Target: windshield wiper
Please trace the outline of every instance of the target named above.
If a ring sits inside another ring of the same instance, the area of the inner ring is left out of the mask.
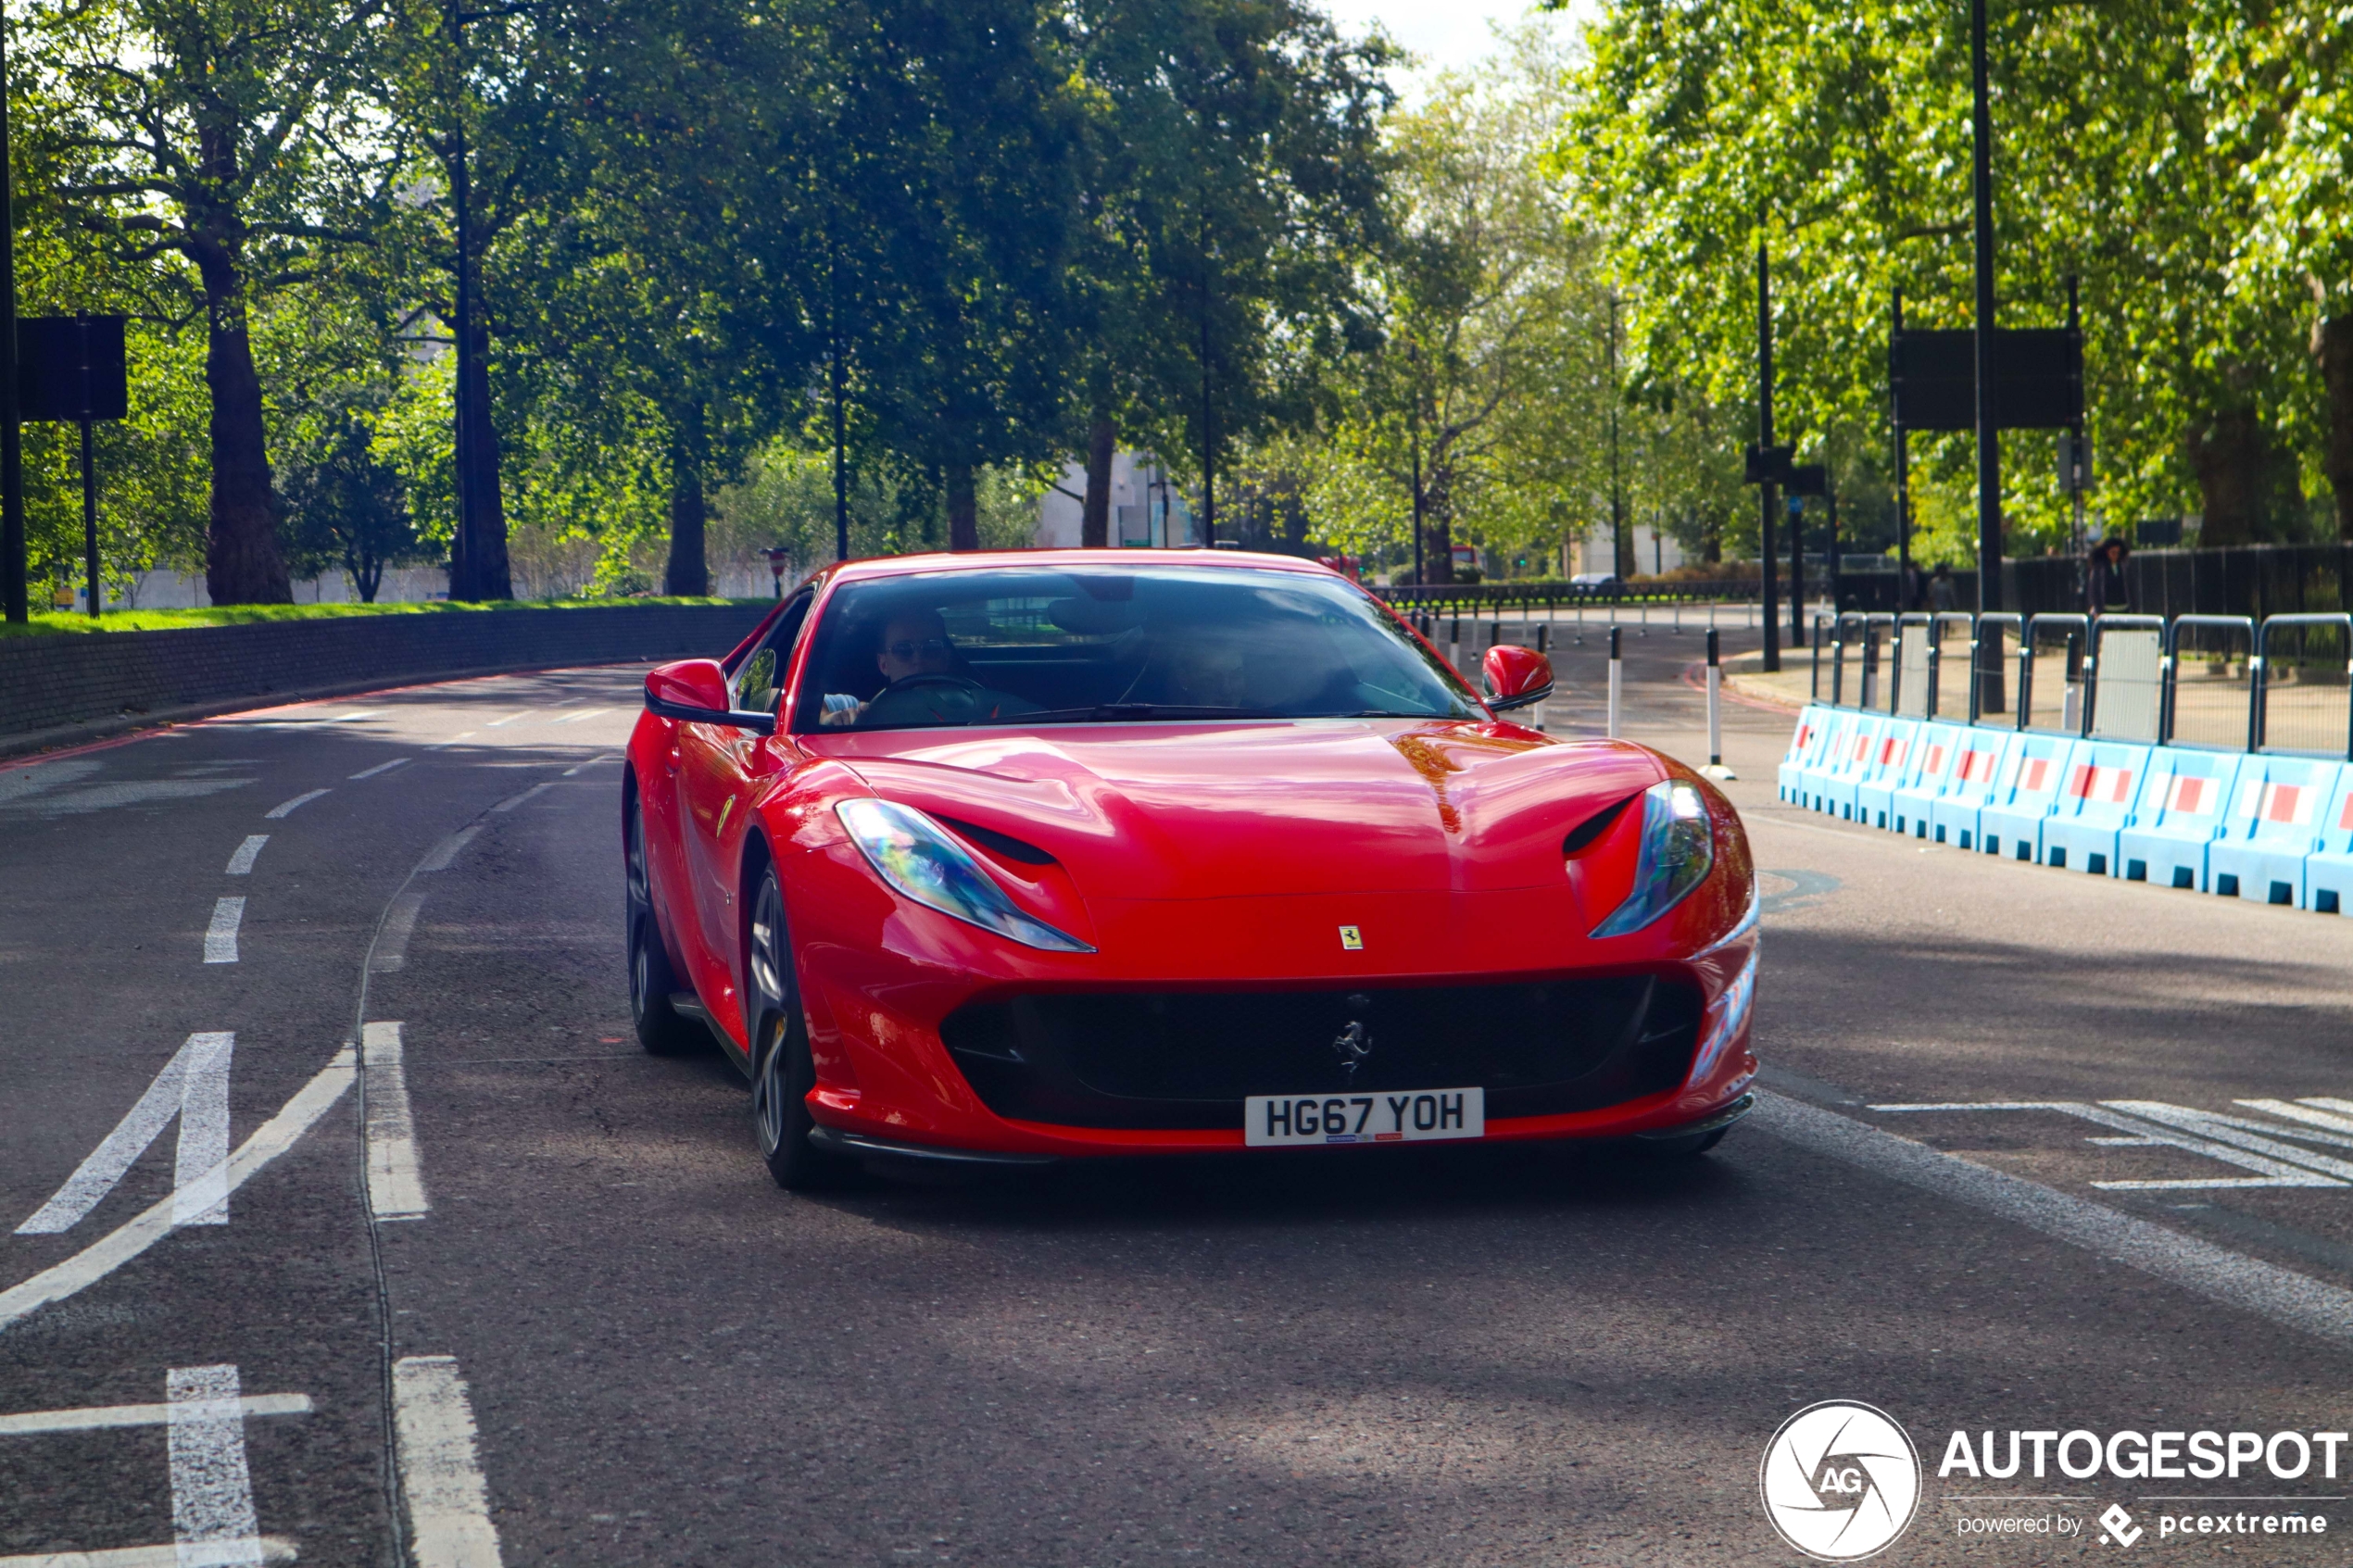
[[[1007,716],[1002,722],[1113,721],[1152,719],[1279,718],[1263,709],[1237,707],[1126,702],[1068,708]]]

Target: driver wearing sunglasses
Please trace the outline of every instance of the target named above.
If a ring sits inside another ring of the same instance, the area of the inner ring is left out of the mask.
[[[955,647],[937,611],[908,611],[894,615],[885,627],[876,658],[877,668],[887,684],[875,698],[855,706],[828,695],[821,722],[833,726],[870,724],[906,725],[980,722],[1038,710],[1037,705],[1007,693],[992,690],[961,673]]]

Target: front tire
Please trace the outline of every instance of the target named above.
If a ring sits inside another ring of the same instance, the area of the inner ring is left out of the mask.
[[[814,1127],[806,1098],[815,1086],[815,1074],[776,875],[773,866],[763,869],[748,923],[746,976],[754,1019],[753,1123],[762,1160],[779,1188],[804,1192],[828,1185],[846,1173],[845,1162],[816,1148],[810,1135]]]
[[[699,1047],[707,1037],[698,1025],[678,1014],[669,1000],[677,986],[651,900],[641,812],[634,798],[628,807],[625,827],[625,934],[632,1017],[637,1037],[645,1050],[657,1055],[679,1055]]]

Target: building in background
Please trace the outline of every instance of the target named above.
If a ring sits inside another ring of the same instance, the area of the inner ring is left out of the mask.
[[[1182,492],[1150,455],[1122,448],[1114,453],[1112,465],[1109,544],[1131,547],[1165,547],[1199,545],[1194,520]],[[1078,547],[1081,544],[1086,474],[1082,463],[1066,463],[1059,479],[1042,496],[1034,543],[1039,547]]]
[[[1635,575],[1653,575],[1676,570],[1686,563],[1687,557],[1674,536],[1648,524],[1629,524]],[[1613,539],[1607,525],[1596,526],[1575,549],[1569,575],[1583,573],[1612,573],[1617,570],[1612,558]]]

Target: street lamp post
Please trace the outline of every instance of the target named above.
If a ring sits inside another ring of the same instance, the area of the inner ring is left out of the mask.
[[[1979,608],[1981,613],[2000,611],[2003,604],[2000,468],[1995,383],[1995,329],[1994,248],[1986,0],[1971,0],[1971,36],[1973,143],[1972,169],[1975,251],[1975,379],[1979,544]],[[1998,642],[1979,639],[1984,658],[1977,671],[1981,693],[1981,712],[2000,712],[2004,707]]]
[[[1780,670],[1774,531],[1776,502],[1775,486],[1768,475],[1758,476],[1761,502],[1760,529],[1761,608],[1763,637],[1762,669],[1768,673]],[[1760,226],[1756,257],[1758,312],[1759,390],[1759,452],[1768,453],[1774,445],[1772,328],[1768,249]]]
[[[0,15],[0,594],[8,623],[23,624],[28,621],[27,547],[23,505],[18,390],[17,292],[14,267],[13,185],[6,109],[5,17]]]

